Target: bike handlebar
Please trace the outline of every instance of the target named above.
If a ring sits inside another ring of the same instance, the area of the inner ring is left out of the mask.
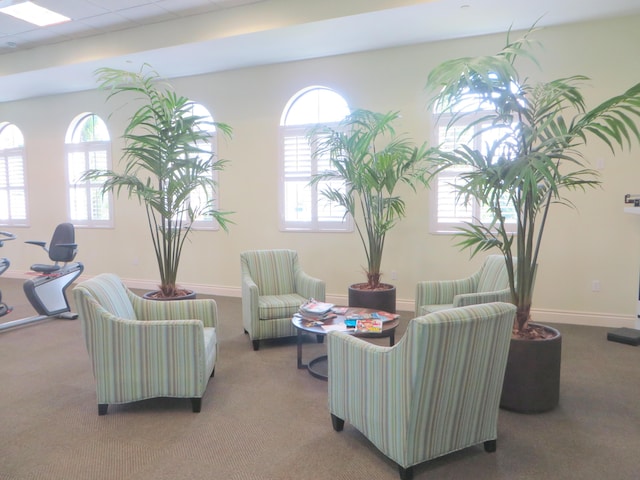
[[[0,235],[1,235],[5,238],[0,237],[0,247],[3,246],[3,242],[6,241],[8,241],[16,239],[16,235],[12,233],[4,231],[0,231]]]

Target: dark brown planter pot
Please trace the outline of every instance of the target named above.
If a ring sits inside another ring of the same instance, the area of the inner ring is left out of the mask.
[[[542,413],[554,409],[559,403],[562,337],[559,331],[547,326],[542,326],[547,330],[554,333],[555,337],[544,340],[537,340],[511,339],[507,364],[500,403],[501,408],[519,413]]]
[[[396,287],[389,284],[380,284],[385,289],[375,290],[371,290],[358,288],[359,283],[349,286],[348,307],[354,307],[369,308],[384,311],[391,313],[396,313]]]
[[[150,300],[164,301],[185,300],[196,299],[196,291],[188,290],[186,295],[184,295],[173,297],[163,297],[157,296],[159,290],[151,291],[143,294],[143,298]]]

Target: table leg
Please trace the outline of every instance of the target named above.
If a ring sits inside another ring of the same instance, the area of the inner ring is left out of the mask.
[[[300,369],[307,368],[307,366],[302,363],[302,334],[300,330],[297,330],[297,368]]]

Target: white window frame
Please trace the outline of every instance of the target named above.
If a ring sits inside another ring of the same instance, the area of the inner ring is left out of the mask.
[[[220,230],[220,225],[213,217],[207,218],[201,216],[190,225],[193,230],[203,230],[216,231]],[[217,144],[218,136],[216,127],[212,125],[209,131],[209,140],[208,144],[200,147],[204,150],[207,145],[212,156],[212,161],[215,163],[218,151]],[[192,102],[192,106],[193,114],[208,118],[204,121],[213,123],[214,119],[208,109],[201,104],[196,102]],[[220,198],[219,188],[216,188],[215,192],[207,192],[205,195],[213,199],[212,208],[217,210],[219,207],[219,196]],[[216,186],[218,186],[218,171],[212,168],[211,173],[212,178]],[[192,195],[191,200],[197,202],[198,193]]]
[[[432,234],[452,234],[460,232],[460,228],[471,224],[478,225],[484,214],[481,205],[472,198],[465,206],[463,198],[457,198],[457,192],[454,186],[462,180],[460,175],[468,170],[463,168],[452,167],[439,173],[432,183],[430,191],[429,227]],[[470,127],[473,122],[485,116],[487,112],[479,111],[476,115],[466,114],[464,123],[458,121],[454,126],[450,126],[453,114],[449,113],[434,113],[433,144],[438,145],[443,149],[453,150],[464,144],[463,135],[467,140],[467,145],[474,150],[480,150],[484,148],[482,135],[478,134],[483,125],[478,123]],[[516,222],[506,221],[506,228],[509,233],[516,233]],[[442,210],[446,207],[450,213],[446,214]],[[489,223],[488,219],[484,219],[484,224]]]
[[[29,226],[28,215],[26,174],[24,137],[19,128],[14,124],[7,122],[2,122],[0,125],[0,136],[7,134],[9,128],[14,129],[19,133],[19,141],[10,145],[5,148],[0,148],[0,172],[4,178],[0,178],[0,203],[6,206],[6,214],[0,218],[0,226]]]
[[[113,216],[113,200],[111,192],[102,195],[102,183],[94,180],[79,181],[79,176],[87,170],[92,169],[108,170],[112,168],[112,146],[109,133],[106,129],[108,140],[80,141],[78,134],[78,130],[89,117],[94,116],[102,122],[106,128],[106,124],[97,114],[86,112],[75,117],[68,128],[65,140],[65,149],[67,188],[67,214],[69,221],[76,226],[94,228],[112,228],[114,224]],[[74,209],[72,205],[74,196],[83,196],[86,201],[86,218],[74,218]],[[107,219],[92,218],[92,204],[99,198],[107,210]],[[72,178],[71,159],[80,155],[84,156],[85,171],[78,172],[77,178]],[[93,160],[96,155],[105,155],[105,165],[97,166]]]
[[[328,159],[318,158],[313,151],[315,142],[309,142],[308,133],[313,126],[318,125],[337,128],[342,118],[338,119],[334,116],[333,121],[322,121],[324,114],[317,111],[317,117],[322,123],[288,123],[287,118],[295,103],[300,100],[303,96],[318,90],[324,90],[338,96],[344,101],[348,114],[350,111],[342,96],[330,88],[321,86],[311,86],[297,92],[288,102],[283,112],[280,124],[280,136],[279,143],[281,151],[279,155],[280,163],[279,196],[280,230],[288,232],[353,232],[353,219],[342,207],[330,204],[328,200],[321,195],[323,184],[308,185],[313,176],[329,168]],[[286,204],[288,187],[295,184],[304,185],[301,189],[309,194],[301,200],[308,204],[310,219],[289,219],[287,210],[294,207]],[[295,149],[293,163],[301,162],[307,164],[298,171],[291,171],[291,165],[287,158],[291,152],[290,148]],[[318,111],[323,106],[319,105]]]

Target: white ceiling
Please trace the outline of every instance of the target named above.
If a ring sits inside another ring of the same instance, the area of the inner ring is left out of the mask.
[[[167,77],[184,76],[264,64],[289,61],[446,39],[528,28],[538,20],[541,26],[640,14],[640,0],[322,0],[106,0],[34,0],[39,4],[72,18],[71,22],[43,28],[0,14],[0,102],[95,88],[94,69],[104,66],[132,68],[146,62]],[[16,0],[0,0],[1,6]]]

